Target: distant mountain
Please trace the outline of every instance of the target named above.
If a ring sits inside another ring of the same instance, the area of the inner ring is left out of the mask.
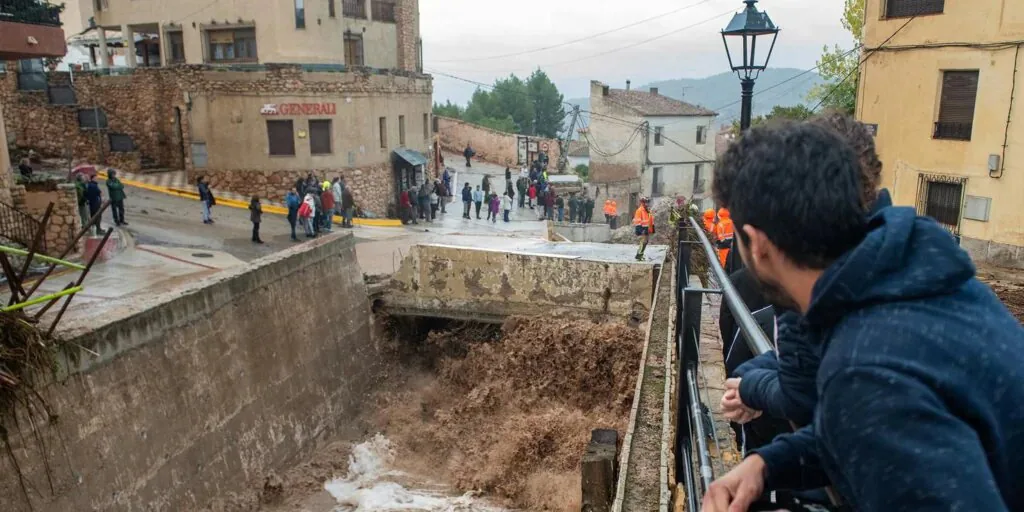
[[[657,87],[660,94],[715,110],[719,113],[716,124],[729,124],[740,116],[740,81],[734,73],[724,73],[700,79],[679,79],[654,82],[637,88],[645,91],[652,87]],[[822,83],[823,79],[815,72],[805,73],[805,70],[789,68],[768,69],[760,75],[756,83],[753,101],[753,116],[767,114],[775,106],[793,106],[806,103],[806,95],[813,86]],[[566,99],[568,103],[579,106],[584,110],[589,110],[589,98]],[[616,88],[621,88],[624,84],[610,84]],[[589,116],[585,116],[585,123],[589,123]]]

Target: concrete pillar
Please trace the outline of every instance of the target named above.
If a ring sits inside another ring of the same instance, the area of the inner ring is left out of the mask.
[[[166,31],[165,32],[166,26],[162,21],[158,25],[158,29],[160,48],[160,63],[161,67],[166,67],[168,64],[168,53],[170,49]]]
[[[0,201],[11,205],[11,187],[13,183],[13,170],[10,164],[10,157],[8,151],[8,144],[3,117],[3,106],[0,104]]]
[[[98,51],[98,59],[97,66],[101,69],[107,69],[109,66],[109,56],[106,36],[104,27],[98,27],[97,30],[99,46]]]
[[[126,55],[126,65],[130,68],[135,68],[137,65],[137,59],[135,47],[134,34],[133,29],[128,25],[121,25],[122,40]]]

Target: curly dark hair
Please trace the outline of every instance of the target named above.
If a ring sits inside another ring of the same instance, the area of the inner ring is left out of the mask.
[[[713,187],[715,199],[729,209],[738,235],[748,242],[742,227],[748,224],[763,232],[791,261],[805,268],[823,269],[861,241],[867,230],[867,220],[862,202],[861,174],[855,152],[850,145],[837,131],[818,124],[804,122],[754,127],[732,144],[719,160]]]
[[[881,182],[882,164],[877,155],[874,138],[866,126],[848,115],[837,112],[831,112],[814,117],[808,122],[834,130],[848,142],[856,153],[858,157],[861,170],[862,204],[866,211],[870,211],[877,198]]]

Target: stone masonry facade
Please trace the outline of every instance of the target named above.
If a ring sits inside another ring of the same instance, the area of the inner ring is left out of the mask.
[[[73,86],[78,105],[52,105],[46,92],[19,91],[16,72],[0,73],[0,104],[8,132],[15,148],[32,149],[44,156],[96,163],[131,172],[138,172],[146,161],[154,168],[186,169],[192,183],[198,175],[208,176],[215,188],[280,200],[300,174],[315,170],[318,174],[330,176],[341,173],[353,189],[357,205],[382,216],[395,199],[390,160],[352,167],[343,164],[331,169],[276,170],[272,169],[194,168],[190,152],[189,102],[197,97],[265,96],[346,97],[350,96],[423,97],[428,105],[432,92],[431,77],[413,71],[391,70],[384,74],[367,69],[357,69],[345,72],[305,71],[301,65],[268,64],[255,69],[239,71],[202,65],[187,65],[164,68],[135,68],[130,74],[113,76],[96,73],[75,73]],[[80,128],[78,110],[99,107],[105,112],[109,128],[100,130]],[[403,52],[415,64],[418,60],[419,33],[414,24],[406,24],[408,34],[402,35]],[[111,152],[109,133],[125,134],[133,139],[136,151]],[[47,75],[50,86],[69,86],[72,80],[68,73],[52,72]],[[400,2],[399,16],[416,15],[416,0]]]
[[[501,132],[457,119],[440,116],[435,116],[438,124],[438,139],[443,150],[461,156],[467,144],[471,145],[476,153],[476,158],[493,164],[509,166],[516,166],[519,158],[518,147],[518,135]],[[559,140],[536,137],[528,137],[532,141],[536,141],[538,145],[547,145],[550,164],[549,168],[554,169],[560,156]],[[449,166],[458,162],[448,162]]]
[[[397,27],[398,67],[403,70],[413,72],[423,72],[420,60],[420,49],[421,43],[420,38],[419,23],[418,0],[399,0],[395,7],[396,23]]]

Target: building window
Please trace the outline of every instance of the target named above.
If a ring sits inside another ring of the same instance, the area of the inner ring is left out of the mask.
[[[657,197],[662,195],[664,187],[663,180],[663,167],[654,167],[652,171],[652,191],[651,193],[652,197]]]
[[[698,126],[697,129],[696,140],[696,144],[701,145],[706,144],[707,127],[703,126]]]
[[[937,139],[971,140],[978,83],[979,71],[944,71],[943,77],[938,120],[935,124],[933,137]]]
[[[392,0],[371,0],[372,17],[373,21],[396,23],[395,8],[395,2]]]
[[[405,135],[405,115],[400,115],[398,119],[399,123],[399,146],[405,146],[406,142]]]
[[[917,208],[919,214],[931,217],[956,235],[959,231],[966,178],[954,176],[930,175],[920,175]]]
[[[295,6],[295,23],[296,29],[306,29],[305,17],[304,0],[294,0]]]
[[[136,150],[133,140],[128,134],[109,133],[108,136],[111,152],[131,152]]]
[[[174,31],[170,32],[167,32],[167,52],[168,50],[167,60],[168,64],[180,64],[185,62],[185,58],[183,38],[183,33],[180,31]]]
[[[386,117],[379,117],[379,129],[380,147],[386,150],[388,146],[387,135],[387,124]]]
[[[295,156],[295,144],[292,120],[266,120],[269,144],[269,154],[272,156]]]
[[[885,10],[887,18],[907,17],[914,16],[934,14],[942,14],[944,11],[944,0],[887,0]]]
[[[702,177],[704,164],[698,162],[695,166],[693,185],[693,194],[701,194],[705,192],[704,187],[705,182]]]
[[[336,13],[335,0],[328,0],[328,14],[330,18],[336,18]]]
[[[89,109],[82,109],[78,111],[78,119],[79,127],[85,129],[102,129],[108,127],[108,120],[104,110],[97,108],[91,108]]]
[[[424,140],[429,139],[429,113],[423,113],[423,136]]]
[[[655,127],[654,140],[654,144],[657,146],[661,146],[664,144],[663,139],[663,127]]]
[[[106,10],[108,7],[108,0],[94,0],[93,4],[94,8],[97,12]]]
[[[344,37],[345,53],[345,61],[346,65],[355,66],[365,66],[363,51],[363,40],[362,35],[358,34],[346,33]]]
[[[366,0],[343,0],[343,15],[350,18],[365,19],[367,18],[366,7]]]
[[[310,150],[312,155],[326,155],[332,153],[332,146],[331,142],[332,136],[332,124],[331,120],[309,120],[309,132]]]
[[[255,28],[242,28],[244,29],[212,30],[207,30],[208,48],[209,53],[208,58],[209,62],[256,62],[258,58],[255,32]]]

